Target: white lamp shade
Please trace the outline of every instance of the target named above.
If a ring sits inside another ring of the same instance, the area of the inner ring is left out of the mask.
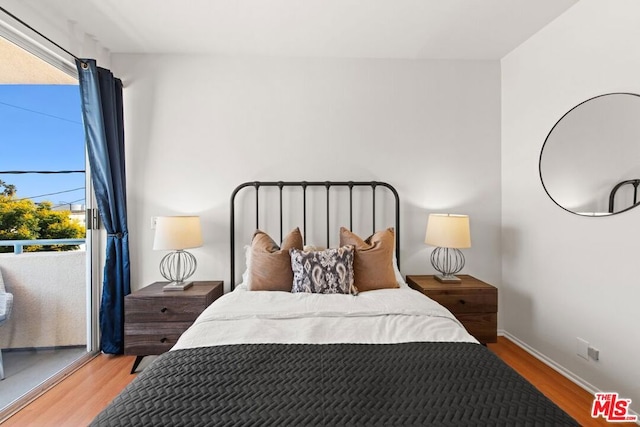
[[[427,245],[446,248],[470,248],[471,246],[469,219],[468,215],[438,214],[430,214],[428,220],[425,241]]]
[[[199,216],[168,216],[157,218],[153,248],[155,250],[179,250],[200,247],[203,243],[200,220]]]

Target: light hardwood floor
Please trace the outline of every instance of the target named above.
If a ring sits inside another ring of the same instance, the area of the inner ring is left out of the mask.
[[[557,405],[570,415],[583,426],[600,426],[611,425],[602,418],[593,419],[590,415],[594,396],[534,357],[505,337],[498,337],[498,343],[487,346],[510,366],[524,377]],[[617,423],[613,425],[626,426],[636,426],[636,423]]]
[[[4,426],[85,426],[136,376],[129,373],[134,356],[113,356],[99,355],[63,381],[3,423]],[[602,418],[592,420],[590,413],[593,396],[533,357],[509,340],[499,336],[497,344],[489,344],[489,348],[533,384],[543,393],[584,426],[608,425]]]

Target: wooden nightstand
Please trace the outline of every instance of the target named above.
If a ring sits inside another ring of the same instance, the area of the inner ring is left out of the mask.
[[[458,284],[448,284],[437,281],[433,275],[408,275],[406,279],[409,286],[414,289],[421,292],[450,310],[454,315],[477,340],[484,344],[497,342],[497,289],[493,286],[468,275],[456,275],[463,281]]]
[[[223,281],[195,281],[193,286],[183,291],[163,291],[163,287],[168,282],[156,282],[126,296],[125,301],[124,354],[137,356],[131,371],[133,374],[144,356],[161,354],[169,350],[176,342],[180,336],[209,305],[223,294]]]

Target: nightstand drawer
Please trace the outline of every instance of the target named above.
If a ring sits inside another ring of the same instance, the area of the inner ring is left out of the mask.
[[[125,305],[126,321],[134,323],[139,322],[193,322],[202,311],[208,306],[207,301],[203,298],[199,300],[192,298],[176,298],[172,296],[164,297],[141,297],[125,299]]]
[[[407,282],[409,286],[432,299],[450,310],[455,317],[464,325],[466,330],[479,341],[484,344],[497,341],[497,324],[498,292],[496,287],[468,275],[459,275],[460,283],[441,283],[432,275],[407,275]]]
[[[137,291],[125,297],[124,354],[139,356],[135,360],[131,373],[134,372],[143,356],[150,355],[159,355],[171,349],[176,343],[181,335],[212,302],[223,295],[223,281],[195,281],[193,286],[183,291],[163,291],[166,282],[156,282]]]
[[[497,313],[485,313],[483,314],[459,314],[455,317],[464,325],[465,329],[479,341],[484,344],[497,342]]]
[[[125,354],[134,355],[159,355],[171,349],[176,343],[181,335],[191,324],[191,322],[172,322],[168,323],[125,323]]]
[[[472,313],[495,313],[497,310],[497,290],[478,291],[471,293],[454,290],[452,291],[432,291],[424,292],[426,295],[435,300],[455,314]]]

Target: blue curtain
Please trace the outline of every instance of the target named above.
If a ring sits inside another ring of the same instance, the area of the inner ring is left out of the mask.
[[[89,59],[76,60],[79,77],[82,110],[91,175],[101,219],[107,233],[106,252],[100,313],[101,351],[110,354],[121,354],[124,350],[124,297],[130,293],[130,271],[127,220],[122,87],[122,82],[108,70],[96,66],[96,61]]]

